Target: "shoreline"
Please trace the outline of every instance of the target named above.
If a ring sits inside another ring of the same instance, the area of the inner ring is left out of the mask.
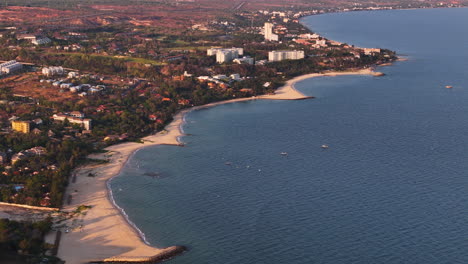
[[[303,94],[294,87],[296,83],[307,79],[325,76],[362,75],[381,76],[381,73],[375,72],[370,68],[339,72],[330,72],[306,74],[289,80],[273,94],[227,100],[184,109],[175,114],[172,122],[167,125],[162,132],[142,138],[142,143],[129,142],[113,145],[106,148],[107,152],[94,154],[87,156],[94,159],[108,160],[108,163],[83,166],[75,169],[76,177],[76,182],[71,182],[68,186],[64,197],[72,196],[71,203],[63,206],[62,211],[74,211],[78,205],[93,206],[87,213],[72,221],[68,233],[63,233],[57,256],[69,264],[78,264],[98,260],[125,259],[125,260],[160,257],[169,258],[182,252],[180,246],[165,248],[153,248],[146,239],[145,235],[129,218],[124,209],[117,205],[114,199],[113,192],[110,186],[112,179],[119,175],[121,171],[130,158],[140,149],[158,145],[168,145],[183,146],[181,139],[185,135],[183,128],[186,115],[191,112],[224,104],[255,100],[300,100],[314,98]]]

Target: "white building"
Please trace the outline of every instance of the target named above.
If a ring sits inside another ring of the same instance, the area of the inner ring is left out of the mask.
[[[223,74],[218,74],[220,75],[216,75],[212,76],[213,79],[220,80],[228,80],[229,78],[229,77]]]
[[[64,73],[64,71],[63,67],[59,66],[57,67],[46,67],[42,69],[42,74],[46,76],[61,75],[65,74]]]
[[[308,34],[300,34],[298,37],[302,39],[317,39],[321,36],[320,35],[313,33],[315,34],[306,33]]]
[[[268,22],[267,21],[264,25],[264,34],[265,40],[270,41],[278,41],[279,39],[278,35],[274,34],[273,31],[273,24]]]
[[[211,48],[207,50],[207,55],[210,56],[216,55],[218,52],[223,51],[237,51],[239,55],[243,55],[244,52],[243,48],[237,48],[234,47],[230,48]]]
[[[60,88],[64,89],[68,89],[73,86],[73,83],[62,83],[61,85],[60,83]]]
[[[240,74],[235,73],[237,74],[232,74],[228,77],[231,77],[229,78],[235,81],[239,81],[242,80],[240,76]]]
[[[16,60],[11,60],[13,61],[10,61],[0,64],[0,75],[5,74],[9,74],[22,69],[22,64],[17,62]]]
[[[327,46],[326,41],[325,39],[320,39],[322,40],[316,40],[316,44],[320,46]]]
[[[71,123],[77,124],[81,125],[84,129],[89,130],[91,129],[91,124],[92,120],[90,119],[73,117],[73,116],[61,114],[55,114],[54,113],[53,118],[55,121],[63,121],[66,119]]]
[[[218,51],[216,54],[216,59],[217,63],[222,63],[229,62],[239,57],[239,54],[237,50],[221,50],[223,51]]]
[[[254,59],[250,57],[245,57],[247,56],[241,58],[237,58],[233,60],[234,63],[243,64],[254,64]]]
[[[69,72],[68,74],[68,78],[74,78],[78,77],[78,73],[76,72]]]
[[[17,40],[27,40],[31,41],[36,40],[37,37],[35,35],[31,34],[17,34],[16,36]]]
[[[304,51],[300,50],[299,51],[295,50],[289,51],[290,50],[285,50],[283,51],[273,51],[269,52],[269,61],[275,61],[290,60],[294,60],[303,59],[305,56]]]
[[[81,91],[81,87],[79,86],[74,86],[70,87],[70,92],[74,93],[77,92]]]
[[[364,54],[367,55],[374,55],[376,53],[381,53],[381,49],[377,48],[364,48]]]
[[[103,91],[101,90],[103,89],[96,86],[94,86],[88,89],[89,94],[90,93],[95,93]]]
[[[38,37],[34,39],[31,42],[32,44],[37,45],[42,45],[50,43],[52,41],[47,37]]]
[[[236,48],[232,47],[234,48],[211,48],[207,50],[207,55],[210,56],[216,55],[216,60],[218,63],[222,63],[229,62],[239,57],[239,55],[243,55],[243,48]]]
[[[73,111],[69,113],[70,116],[78,118],[83,118],[85,117],[84,113],[77,111]]]

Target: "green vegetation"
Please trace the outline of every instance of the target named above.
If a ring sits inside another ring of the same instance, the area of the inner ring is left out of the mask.
[[[81,214],[86,211],[92,208],[92,206],[91,206],[82,205],[78,206],[74,213],[77,214]]]
[[[11,221],[7,219],[0,219],[0,256],[2,256],[1,261],[6,261],[9,259],[14,263],[61,263],[57,258],[45,256],[45,252],[52,248],[52,245],[45,243],[43,237],[51,229],[51,220],[49,219],[42,221],[33,223],[31,222],[23,222]]]
[[[125,78],[131,82],[121,86],[111,86],[103,93],[87,96],[78,100],[69,100],[58,103],[44,98],[35,99],[39,104],[26,100],[25,104],[0,104],[0,120],[7,123],[7,116],[16,115],[22,120],[43,119],[43,124],[36,126],[41,132],[28,134],[14,133],[0,134],[0,150],[9,156],[33,147],[42,146],[48,154],[37,156],[27,157],[13,164],[10,169],[0,168],[3,175],[0,179],[0,201],[58,207],[62,205],[64,188],[68,185],[68,177],[75,166],[91,161],[85,158],[87,154],[100,150],[110,144],[127,140],[136,141],[143,136],[162,130],[176,112],[186,107],[235,98],[258,95],[272,92],[289,78],[304,74],[329,70],[343,70],[362,67],[394,59],[394,52],[384,50],[378,54],[355,57],[353,48],[342,45],[329,48],[317,49],[297,44],[287,39],[280,43],[263,43],[263,36],[249,30],[244,30],[244,23],[241,15],[237,15],[229,23],[213,25],[215,32],[188,32],[184,35],[162,35],[149,28],[139,28],[137,33],[125,33],[132,31],[122,26],[107,26],[91,28],[82,32],[88,34],[89,40],[81,42],[82,51],[66,52],[45,47],[38,49],[25,48],[13,50],[4,46],[17,41],[12,37],[0,41],[0,57],[7,59],[18,58],[41,65],[58,65],[87,72]],[[206,48],[210,46],[244,47],[245,54],[259,60],[266,59],[269,50],[290,49],[290,45],[303,50],[309,55],[305,59],[275,62],[264,65],[235,64],[231,63],[216,64],[214,57],[206,56]],[[68,122],[54,123],[50,119],[53,113],[79,111],[92,120],[92,133],[84,134],[81,128]],[[210,76],[217,74],[225,75],[238,74],[245,80],[227,82],[223,84],[199,81],[195,76]],[[309,33],[302,25],[277,19],[276,24],[285,26],[297,34]],[[10,87],[0,91],[0,99],[17,102]],[[89,76],[76,80],[76,84],[92,82]],[[161,63],[162,59],[181,54],[176,60]],[[256,16],[255,20],[259,25],[269,17]],[[69,45],[74,42],[57,39],[59,45]],[[185,72],[191,73],[194,77],[181,76]],[[233,23],[238,23],[243,26],[232,27]],[[23,40],[20,45],[29,46]],[[132,48],[133,55],[126,54]],[[103,84],[98,79],[95,84]],[[151,59],[149,52],[154,51]]]
[[[322,49],[295,43],[292,38],[282,34],[282,42],[264,42],[263,36],[249,25],[261,26],[266,20],[271,20],[271,15],[260,15],[255,12],[223,16],[224,23],[212,23],[207,31],[185,30],[180,35],[159,33],[155,28],[120,24],[90,27],[79,31],[85,35],[85,40],[68,39],[68,32],[60,32],[51,47],[34,48],[25,40],[17,40],[13,35],[0,39],[0,57],[7,60],[16,58],[39,65],[57,65],[90,73],[74,81],[74,85],[92,82],[96,84],[104,84],[98,77],[93,79],[90,74],[103,74],[112,78],[125,80],[124,84],[113,84],[101,93],[88,95],[82,98],[57,102],[42,97],[31,100],[14,98],[13,86],[0,90],[0,98],[14,103],[0,104],[0,120],[8,124],[8,117],[15,115],[21,120],[40,118],[45,122],[34,126],[39,132],[26,134],[16,133],[0,133],[0,151],[6,153],[7,160],[17,153],[33,147],[44,147],[47,154],[26,157],[15,163],[10,168],[0,167],[0,201],[58,207],[62,205],[64,189],[67,185],[71,170],[76,166],[91,161],[85,158],[87,154],[101,150],[110,144],[128,140],[137,142],[143,136],[162,130],[178,110],[188,107],[223,100],[269,93],[284,83],[289,78],[304,74],[329,70],[343,70],[362,67],[389,61],[395,58],[393,52],[387,50],[371,55],[354,56],[361,51],[340,43]],[[295,48],[303,50],[308,56],[300,60],[292,60],[256,65],[226,63],[217,65],[214,56],[206,56],[206,49],[211,46],[244,47],[244,54],[252,57],[257,61],[266,59],[269,51]],[[50,120],[53,113],[79,111],[92,120],[92,131],[85,134],[82,128],[69,122],[55,123]],[[299,23],[277,17],[273,21],[296,36],[310,32]],[[240,81],[200,81],[195,76],[212,76],[217,74],[228,76],[235,73],[244,78]],[[64,51],[71,45],[79,46],[79,51]],[[15,44],[22,46],[12,50],[9,46]],[[193,76],[183,76],[185,71]]]
[[[0,151],[3,161],[0,171],[0,201],[48,207],[60,207],[72,198],[64,199],[64,192],[70,180],[74,181],[73,169],[77,166],[92,163],[105,163],[109,161],[86,158],[88,154],[96,152],[103,153],[105,147],[122,141],[142,142],[141,137],[163,130],[177,111],[185,108],[223,100],[260,95],[272,92],[290,78],[309,73],[332,70],[336,71],[366,67],[395,60],[395,53],[387,49],[366,55],[364,51],[341,43],[328,43],[323,47],[294,42],[299,35],[310,32],[294,19],[286,19],[256,12],[228,13],[207,24],[205,30],[179,29],[166,29],[161,26],[136,26],[128,22],[113,23],[114,16],[106,25],[93,25],[60,30],[41,26],[44,35],[48,35],[52,40],[51,44],[37,47],[27,40],[18,40],[15,33],[8,31],[0,40],[0,58],[4,60],[17,60],[41,66],[61,66],[79,71],[80,77],[44,76],[34,72],[34,66],[28,66],[29,73],[0,79],[0,121],[3,125],[3,131],[0,135]],[[50,247],[42,241],[43,234],[50,228],[50,221],[35,223],[21,223],[0,219],[0,250],[40,256]],[[255,59],[256,64],[216,63],[215,56],[206,56],[206,49],[213,47],[243,47],[244,54]],[[47,82],[50,77],[54,81],[60,79],[73,85],[89,84],[107,86],[102,91],[79,96],[64,88],[59,88]],[[67,113],[77,110],[93,121],[91,132],[67,119],[62,122],[54,122],[51,118],[54,114]],[[266,63],[269,51],[295,49],[304,50],[306,57],[302,59]],[[258,29],[268,19],[281,27],[281,42],[265,42]],[[13,118],[31,122],[31,133],[24,133],[10,131],[10,122]],[[81,204],[71,215],[84,215],[91,207]],[[118,1],[99,0],[94,3],[125,4]],[[47,5],[55,1],[36,1],[34,5]],[[39,147],[40,154],[26,154],[30,150]],[[58,100],[48,94],[67,94]],[[24,96],[14,95],[21,88]],[[18,3],[27,4],[24,0],[13,0]],[[89,172],[88,177],[100,176]],[[33,33],[37,28],[28,28]],[[171,3],[150,3],[163,5]],[[230,74],[238,77],[227,78]],[[151,17],[155,21],[161,17]]]

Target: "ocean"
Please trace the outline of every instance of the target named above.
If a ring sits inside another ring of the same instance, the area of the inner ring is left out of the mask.
[[[150,244],[157,247],[185,245],[190,251],[167,262],[172,264],[215,263],[344,263],[412,263],[417,264],[468,263],[468,26],[468,9],[424,9],[337,13],[302,18],[302,23],[327,38],[363,47],[390,48],[409,60],[376,69],[385,73],[384,77],[360,76],[323,77],[305,80],[296,85],[296,89],[316,99],[297,101],[274,101],[260,100],[228,104],[191,112],[186,117],[184,147],[156,146],[138,150],[111,184],[116,201],[145,235]],[[329,149],[321,149],[322,144],[328,145]]]

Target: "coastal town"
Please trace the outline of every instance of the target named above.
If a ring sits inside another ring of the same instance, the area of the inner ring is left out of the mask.
[[[106,217],[111,214],[119,215],[115,226],[102,233],[114,240],[109,247],[136,244],[132,250],[111,250],[101,261],[142,261],[139,257],[154,257],[153,262],[168,258],[185,250],[184,245],[157,250],[142,242],[140,236],[127,222],[107,195],[107,181],[117,174],[131,153],[143,146],[162,144],[182,145],[180,128],[184,114],[198,107],[234,101],[265,99],[309,99],[294,88],[294,83],[302,78],[350,74],[383,75],[373,71],[373,67],[398,60],[396,52],[382,47],[361,47],[328,39],[301,24],[301,17],[333,12],[411,8],[459,7],[467,3],[420,1],[389,4],[353,3],[338,5],[330,3],[322,7],[307,4],[281,6],[260,2],[216,3],[207,8],[210,1],[193,1],[142,3],[136,6],[93,2],[81,5],[67,4],[57,10],[49,3],[37,8],[22,4],[0,6],[0,217],[0,252],[17,263],[77,263],[95,260],[103,256],[90,251],[78,242],[91,233],[102,232],[107,222],[91,222],[89,217]],[[121,245],[115,233],[120,226],[126,226],[128,239]],[[61,248],[60,243],[68,244],[68,249]],[[20,236],[13,230],[23,230]],[[80,248],[75,253],[70,248]]]

